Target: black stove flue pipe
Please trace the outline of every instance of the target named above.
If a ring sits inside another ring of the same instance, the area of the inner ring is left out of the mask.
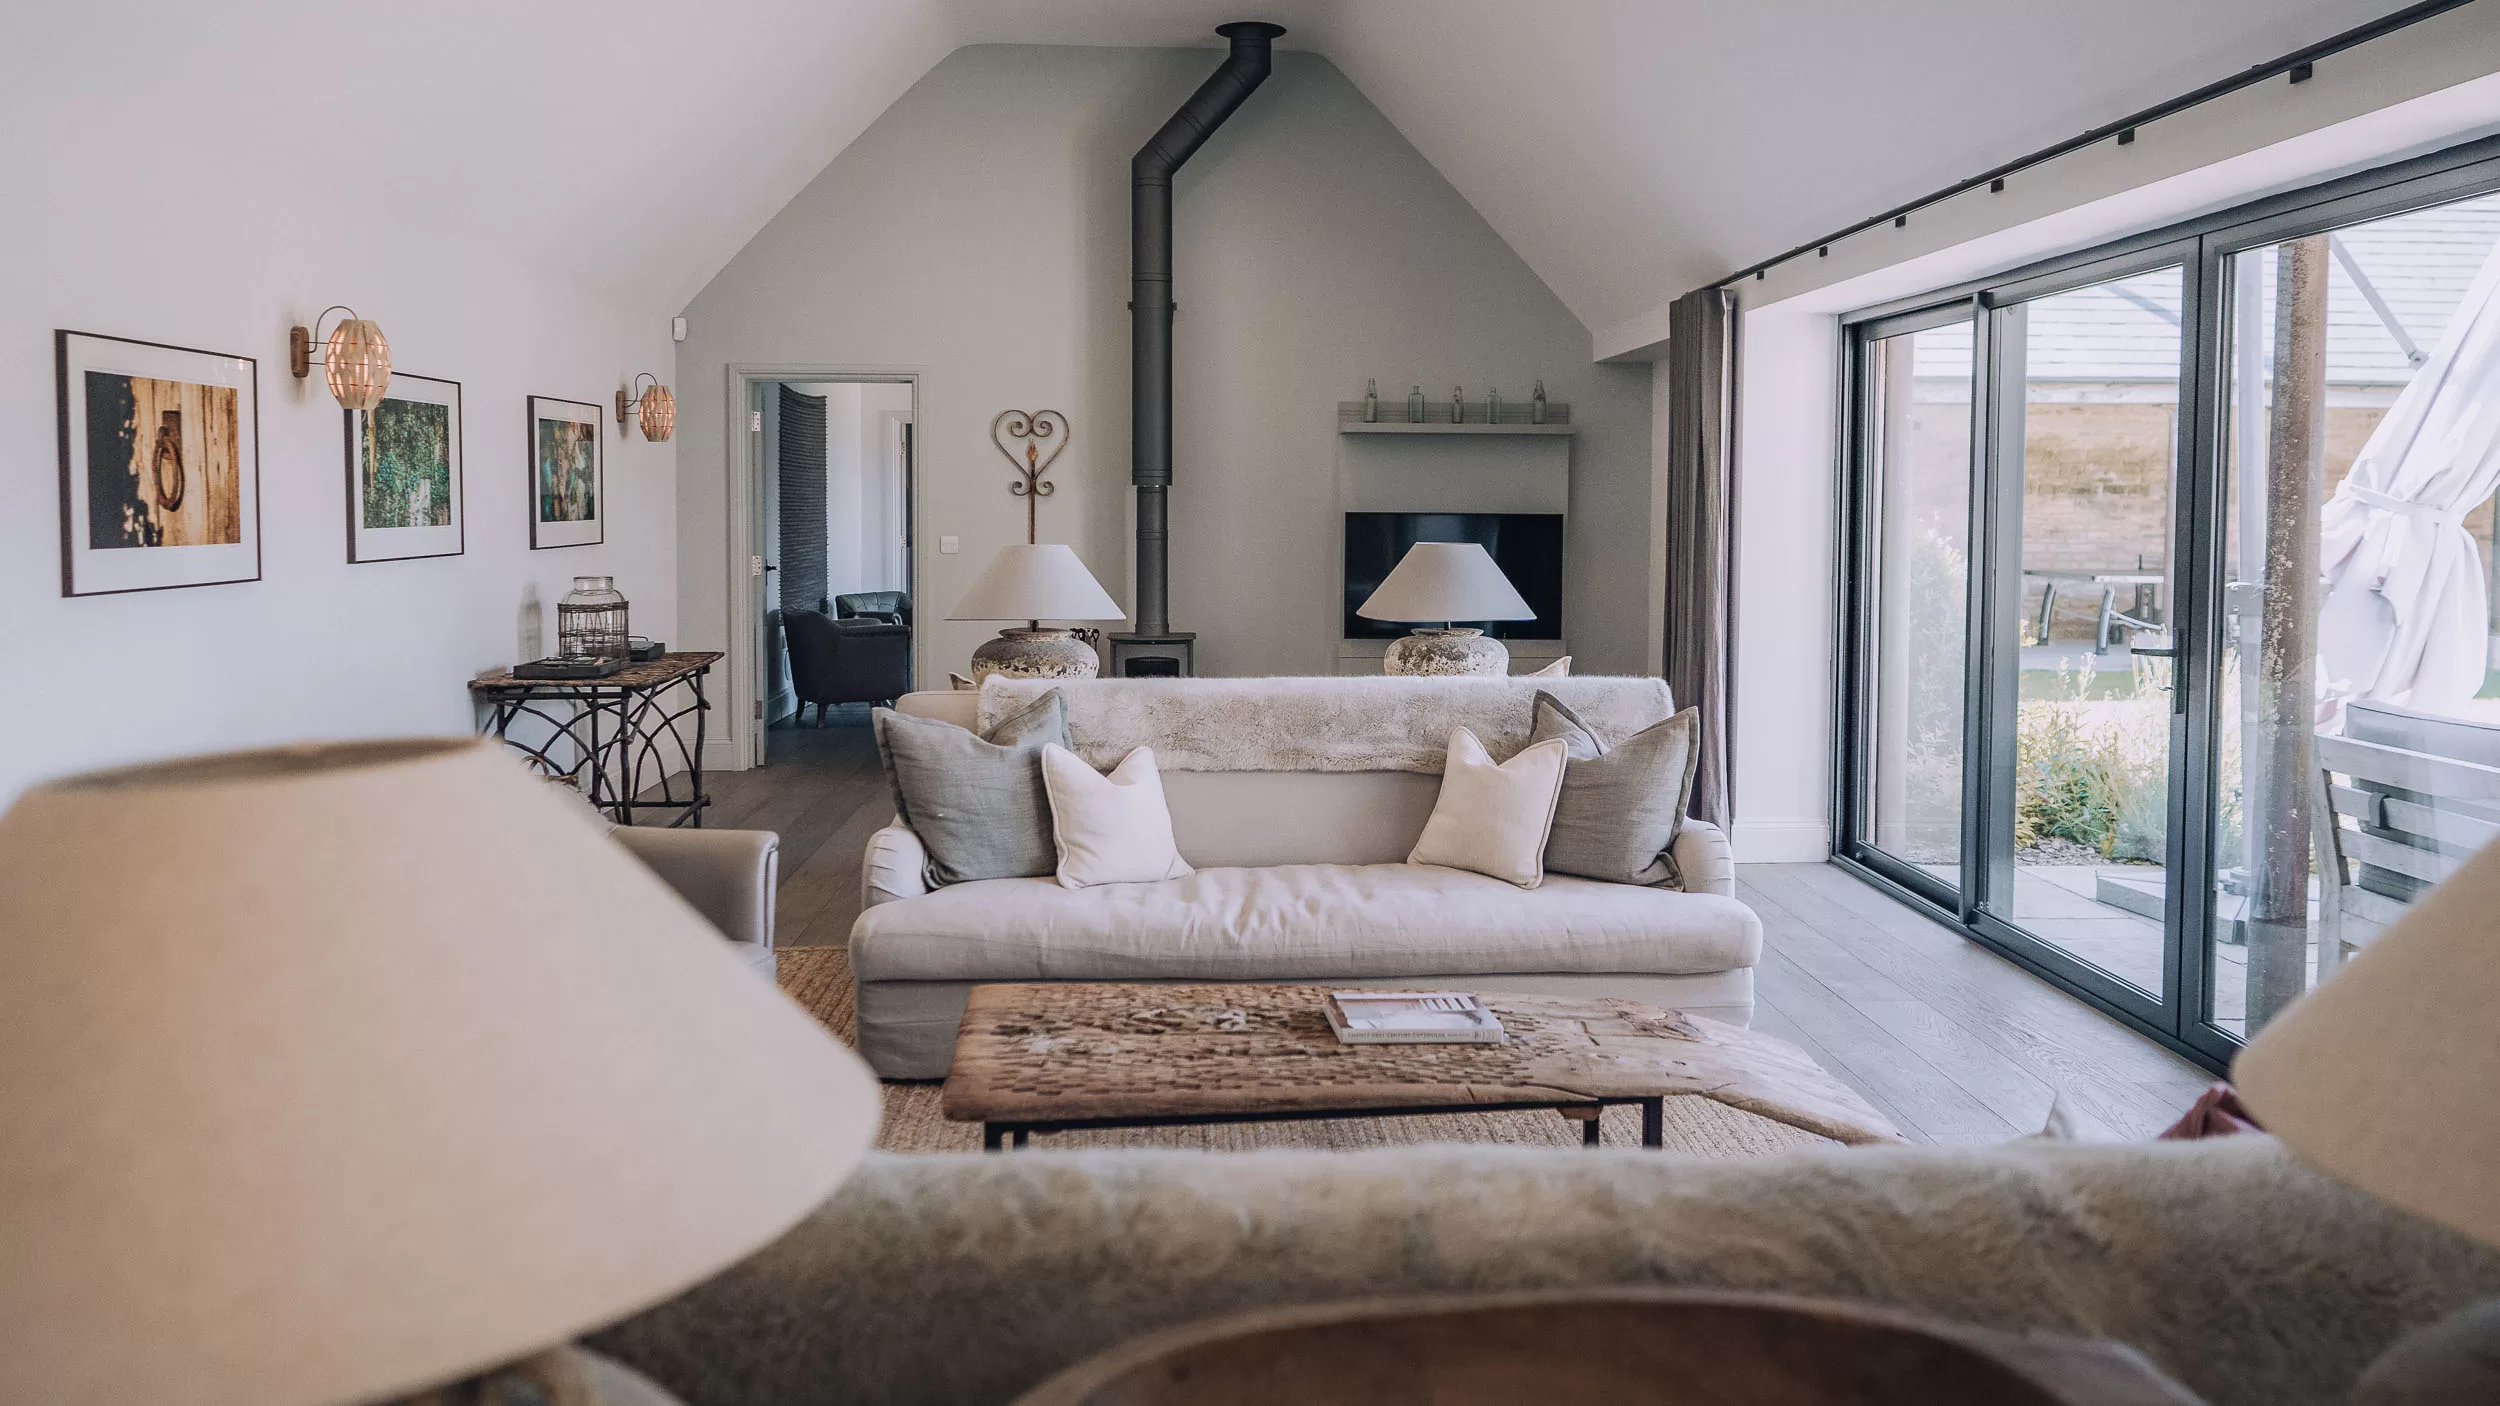
[[[1225,62],[1132,158],[1132,481],[1137,497],[1136,634],[1159,637],[1170,633],[1168,594],[1168,492],[1172,477],[1172,327],[1172,175],[1271,73],[1271,42],[1286,32],[1281,26],[1259,22],[1234,22],[1216,29],[1232,46]]]

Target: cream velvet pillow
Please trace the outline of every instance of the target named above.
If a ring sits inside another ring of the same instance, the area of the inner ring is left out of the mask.
[[[1497,767],[1472,731],[1462,726],[1451,734],[1439,797],[1408,862],[1465,869],[1529,888],[1539,887],[1543,877],[1543,858],[1568,755],[1566,744],[1559,737],[1531,745]]]
[[[1154,755],[1150,747],[1135,748],[1107,777],[1066,748],[1050,743],[1042,750],[1042,774],[1053,822],[1058,861],[1056,876],[1060,886],[1072,889],[1110,883],[1147,882],[1188,876],[1195,871],[1178,853]]]

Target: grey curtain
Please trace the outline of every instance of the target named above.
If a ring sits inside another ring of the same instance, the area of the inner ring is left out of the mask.
[[[826,611],[828,587],[827,496],[827,404],[824,397],[800,393],[785,385],[779,387],[779,469],[778,473],[780,597],[785,610]]]
[[[1670,309],[1666,539],[1664,672],[1678,705],[1699,708],[1699,751],[1691,814],[1725,828],[1730,821],[1731,801],[1728,762],[1732,726],[1729,645],[1733,606],[1734,503],[1730,475],[1734,385],[1733,296],[1719,288],[1706,288],[1681,296]]]

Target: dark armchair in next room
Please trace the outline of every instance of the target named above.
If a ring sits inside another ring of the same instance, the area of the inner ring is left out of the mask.
[[[816,611],[785,611],[783,619],[794,689],[802,718],[809,703],[817,705],[817,725],[822,727],[826,707],[855,702],[887,703],[911,690],[912,633],[908,625],[866,618],[836,620]]]
[[[865,619],[882,620],[906,626],[912,625],[911,602],[908,592],[888,590],[840,594],[832,597],[835,614],[842,619]]]

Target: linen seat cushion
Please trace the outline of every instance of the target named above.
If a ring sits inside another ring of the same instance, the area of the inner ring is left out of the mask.
[[[860,981],[1066,980],[1328,980],[1421,973],[1558,972],[1700,974],[1752,966],[1760,953],[1760,921],[1741,901],[1713,894],[1678,893],[1556,876],[1534,891],[1486,876],[1439,867],[1381,864],[1210,868],[1167,882],[1068,890],[1049,878],[994,880],[962,884],[864,911],[852,933],[852,959]]]
[[[948,723],[879,708],[871,715],[877,743],[899,816],[927,849],[927,877],[933,886],[1055,873],[1058,861],[1040,761],[1044,745],[1067,743],[1064,703],[1055,691],[1000,722],[985,735]]]
[[[1547,871],[1619,883],[1683,887],[1670,851],[1688,807],[1698,759],[1698,711],[1688,708],[1612,746],[1553,695],[1541,692],[1534,698],[1534,741],[1563,740],[1568,757],[1543,860]]]

